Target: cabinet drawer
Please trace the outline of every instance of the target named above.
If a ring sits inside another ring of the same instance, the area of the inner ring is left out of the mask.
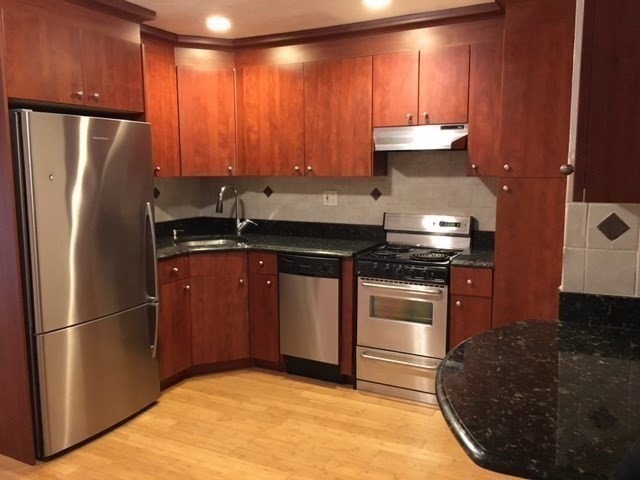
[[[492,297],[492,278],[493,270],[488,268],[477,268],[455,267],[451,269],[451,293],[463,295],[488,297]]]
[[[166,284],[189,277],[189,264],[187,256],[180,256],[164,260],[158,261],[158,281],[160,285]]]
[[[221,274],[241,274],[245,275],[247,271],[247,256],[245,252],[221,252],[219,253],[207,253],[193,254],[189,255],[189,271],[192,277],[205,276]]]
[[[257,252],[250,252],[248,256],[249,270],[250,273],[278,274],[278,269],[277,254],[273,253]]]

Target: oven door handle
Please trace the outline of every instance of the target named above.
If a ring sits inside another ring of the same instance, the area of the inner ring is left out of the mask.
[[[362,281],[361,284],[364,287],[368,287],[384,289],[410,292],[416,294],[440,295],[444,294],[442,289],[418,286],[417,289],[412,287],[406,287],[366,282]]]
[[[435,370],[439,367],[436,365],[434,366],[422,365],[400,360],[392,359],[370,354],[370,353],[365,351],[359,354],[363,358],[373,360],[400,365],[413,367],[426,370]]]

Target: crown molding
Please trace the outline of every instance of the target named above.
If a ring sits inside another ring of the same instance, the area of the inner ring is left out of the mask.
[[[120,18],[138,23],[154,20],[156,17],[156,12],[152,10],[133,4],[125,0],[66,0],[66,1],[84,6],[89,8],[107,13]]]

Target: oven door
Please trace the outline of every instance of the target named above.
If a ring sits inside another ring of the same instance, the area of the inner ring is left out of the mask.
[[[435,286],[411,282],[358,277],[357,345],[438,358],[443,358],[446,351],[448,289],[446,285]]]

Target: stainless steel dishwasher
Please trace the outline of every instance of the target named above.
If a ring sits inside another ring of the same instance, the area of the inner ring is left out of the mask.
[[[291,373],[334,381],[340,381],[339,364],[339,307],[340,259],[333,258],[293,255],[279,255],[280,351],[285,357],[286,370]]]

